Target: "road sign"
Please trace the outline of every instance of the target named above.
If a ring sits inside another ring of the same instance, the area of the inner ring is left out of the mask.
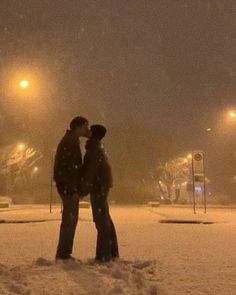
[[[204,183],[204,175],[194,175],[194,182],[197,183]]]
[[[194,151],[193,154],[192,158],[193,160],[193,175],[196,176],[204,176],[204,155],[203,151]],[[200,181],[200,178],[199,179]]]
[[[193,194],[193,199],[194,213],[196,213],[196,187],[202,187],[203,194],[204,200],[204,211],[206,214],[206,195],[205,176],[205,157],[204,152],[200,150],[201,151],[193,151],[192,154],[192,178],[193,186],[192,184]]]

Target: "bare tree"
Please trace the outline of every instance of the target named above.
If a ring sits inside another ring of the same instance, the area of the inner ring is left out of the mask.
[[[189,180],[190,174],[189,164],[188,159],[181,157],[177,158],[169,161],[164,164],[159,164],[158,167],[158,171],[157,176],[159,188],[162,195],[165,199],[172,203],[174,203],[178,202],[179,195],[174,194],[174,188]]]
[[[11,145],[1,149],[0,154],[0,174],[5,176],[6,180],[7,192],[12,191],[14,188],[16,181],[16,179],[20,177],[25,185],[25,186],[29,186],[30,184],[31,175],[33,167],[42,157],[41,152],[30,146],[26,144],[22,145]]]

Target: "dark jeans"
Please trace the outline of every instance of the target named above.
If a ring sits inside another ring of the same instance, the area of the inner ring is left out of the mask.
[[[75,232],[78,220],[79,212],[79,202],[77,198],[73,198],[72,196],[68,196],[64,197],[62,194],[61,197],[63,203],[62,220],[60,229],[59,242],[58,244],[56,257],[64,259],[69,258],[72,252]]]
[[[98,191],[91,193],[91,202],[93,215],[93,219],[95,223],[97,231],[96,259],[104,261],[110,260],[112,258],[119,257],[118,243],[117,238],[115,227],[110,215],[108,201],[107,202],[108,191],[103,191]]]

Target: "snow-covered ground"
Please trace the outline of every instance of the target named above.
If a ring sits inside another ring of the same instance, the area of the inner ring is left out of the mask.
[[[80,222],[79,222],[75,241],[74,256],[82,260],[82,263],[73,263],[66,265],[55,265],[54,258],[60,222],[60,212],[59,207],[53,209],[53,213],[49,214],[48,208],[44,206],[20,206],[7,209],[0,209],[0,220],[13,221],[40,220],[44,222],[28,223],[0,223],[0,295],[12,295],[16,294],[33,295],[69,295],[88,294],[92,295],[101,294],[165,294],[169,295],[190,294],[198,295],[209,294],[236,295],[236,209],[210,209],[207,215],[199,213],[193,217],[191,208],[175,208],[161,207],[157,208],[141,207],[112,207],[111,212],[117,228],[120,247],[121,260],[113,263],[102,265],[94,264],[92,259],[94,256],[96,232],[92,222],[90,209],[80,209]],[[159,223],[159,219],[165,219],[214,221],[214,224],[171,224]]]

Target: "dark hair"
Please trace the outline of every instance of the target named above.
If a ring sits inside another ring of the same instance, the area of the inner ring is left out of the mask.
[[[88,123],[88,120],[86,118],[79,116],[74,118],[73,118],[70,124],[70,128],[71,130],[75,130],[76,127],[81,127],[86,123]]]
[[[91,138],[95,139],[100,140],[105,137],[107,131],[105,127],[101,125],[97,125],[99,124],[95,125],[92,125],[91,128],[92,135]]]

